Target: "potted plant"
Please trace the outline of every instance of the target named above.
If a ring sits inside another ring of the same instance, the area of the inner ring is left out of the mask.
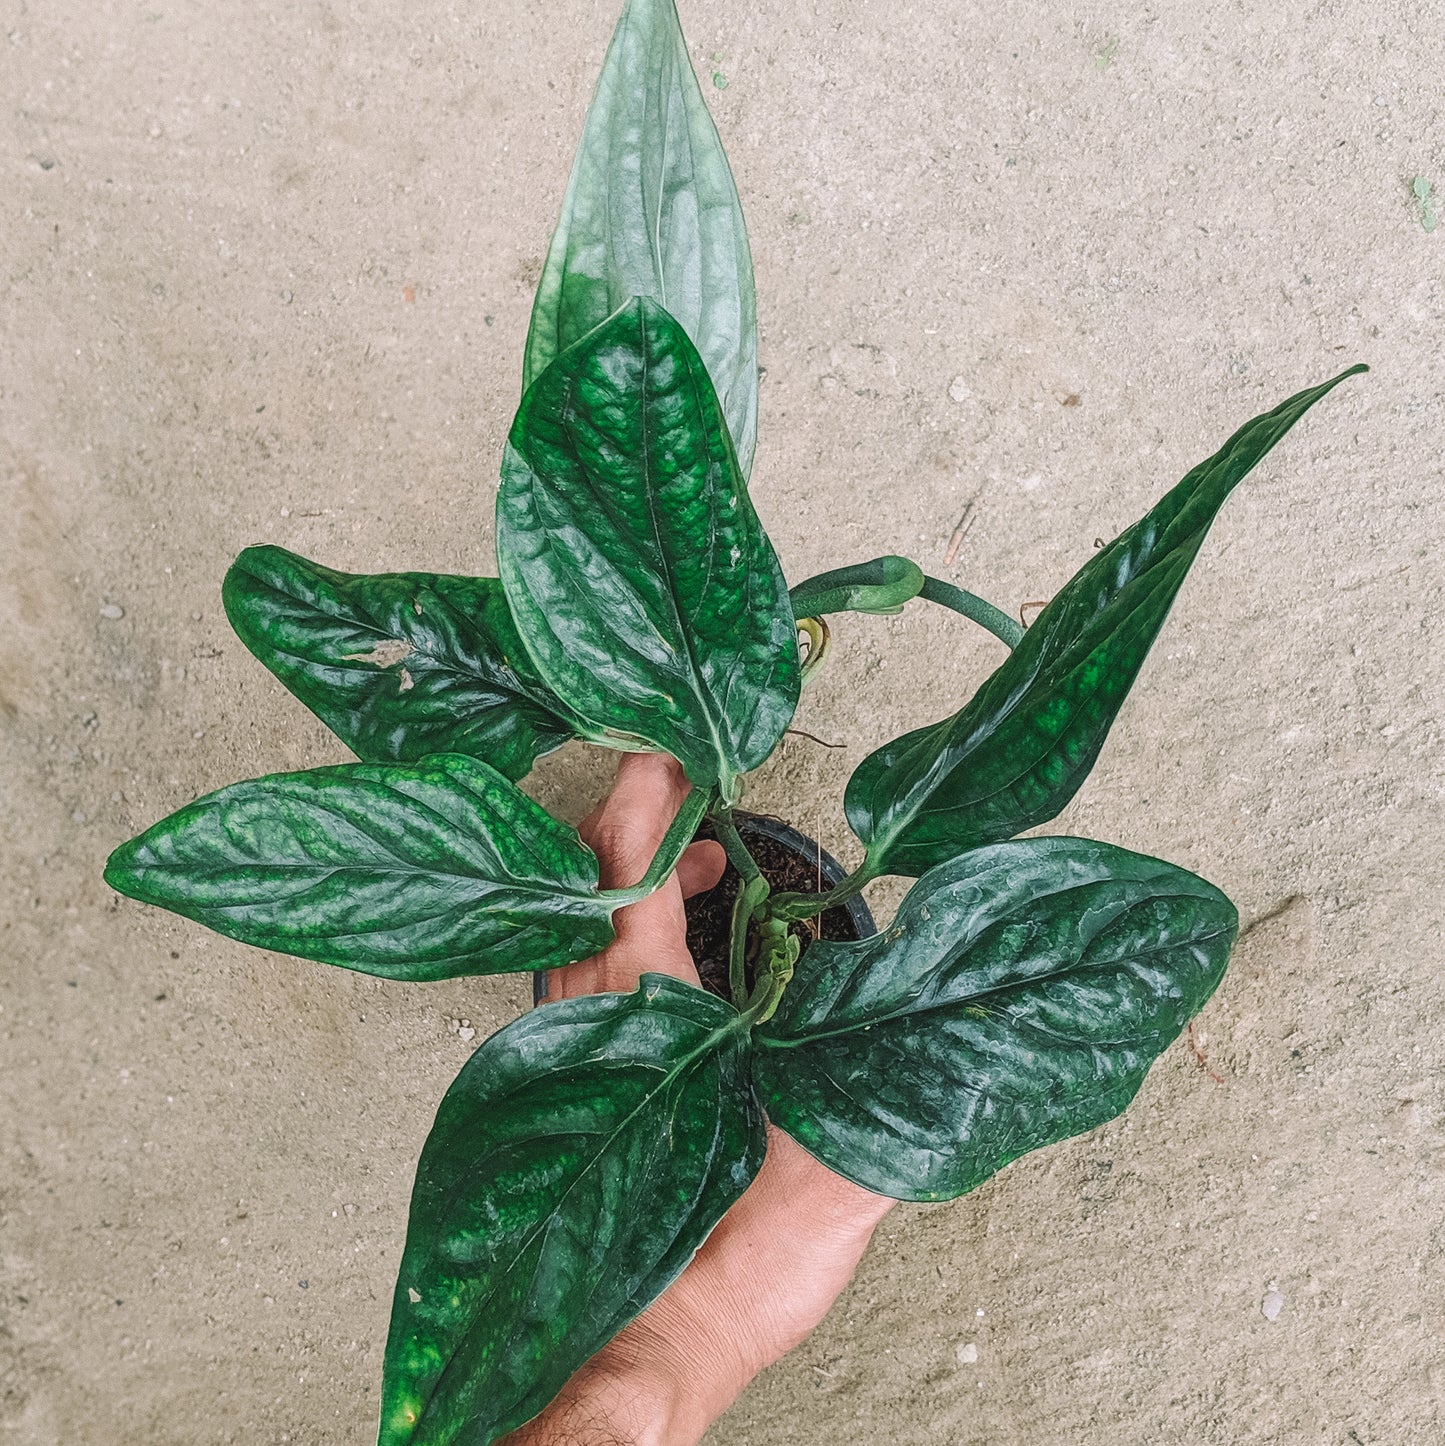
[[[1086,564],[1029,625],[893,556],[788,585],[746,490],[758,419],[756,335],[750,252],[732,176],[692,71],[672,0],[628,0],[601,76],[532,314],[520,404],[505,452],[497,501],[498,579],[429,574],[345,575],[271,545],[243,551],[224,582],[226,612],[246,645],[359,755],[361,762],[240,782],[194,802],[114,851],[105,876],[118,891],[283,954],[411,981],[556,968],[597,953],[613,938],[613,916],[661,886],[701,827],[722,842],[734,874],[712,991],[649,974],[635,992],[561,1000],[532,1011],[479,1046],[445,1097],[420,1159],[386,1357],[380,1441],[490,1443],[539,1412],[575,1370],[665,1289],[759,1170],[766,1116],[838,1175],[901,1201],[961,1196],[1018,1156],[1103,1123],[1125,1109],[1151,1064],[1219,985],[1238,924],[1220,890],[1180,868],[1099,841],[1018,835],[1055,817],[1082,784],[1220,506],[1251,468],[1346,372],[1251,421]],[[851,775],[844,804],[863,862],[847,874],[786,834],[756,825],[739,811],[744,778],[774,751],[827,654],[830,613],[897,613],[916,598],[952,609],[995,633],[1010,654],[954,715],[876,748]],[[632,888],[601,890],[595,855],[517,786],[538,756],[573,738],[608,748],[671,753],[693,786],[645,876]],[[874,934],[860,891],[885,874],[916,880],[885,931]],[[790,882],[756,856],[779,842],[809,862]]]

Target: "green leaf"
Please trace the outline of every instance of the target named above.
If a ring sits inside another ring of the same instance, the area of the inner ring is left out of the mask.
[[[558,225],[536,295],[524,366],[524,390],[531,387],[556,357],[635,296],[653,298],[680,321],[705,361],[723,408],[744,478],[751,470],[756,434],[758,383],[754,278],[743,214],[725,154],[692,68],[673,0],[629,0],[619,22],[591,105]]]
[[[832,570],[808,579],[790,590],[793,612],[798,619],[845,611],[884,615],[895,615],[923,589],[925,579],[920,567],[907,559],[891,554],[866,562]]]
[[[541,1410],[570,1375],[669,1285],[759,1170],[765,1150],[762,1116],[748,1078],[748,1036],[738,1014],[721,1000],[663,975],[646,975],[632,995],[603,994],[547,1004],[495,1035],[474,1054],[447,1093],[420,1159],[386,1351],[380,1446],[486,1446]]]
[[[1018,1156],[1090,1129],[1120,1113],[1134,1096],[1151,1064],[1206,1002],[1222,977],[1239,921],[1231,902],[1212,885],[1172,865],[1091,841],[1047,837],[997,844],[932,869],[910,890],[890,930],[857,943],[815,943],[805,952],[776,1016],[756,1033],[755,1076],[768,1116],[827,1166],[870,1190],[904,1200],[942,1200],[967,1192]]]
[[[221,789],[180,810],[115,851],[106,867],[106,881],[121,894],[182,914],[230,937],[271,950],[395,979],[424,980],[555,967],[591,956],[613,940],[610,914],[620,901],[598,892],[598,860],[571,829],[557,822],[493,768],[462,755],[440,755],[413,766],[356,764],[267,777]]]
[[[571,711],[612,735],[673,753],[700,788],[719,783],[730,798],[736,776],[765,760],[790,722],[800,688],[796,629],[777,559],[747,496],[706,370],[683,329],[655,302],[636,298],[557,360],[527,393],[514,424],[503,464],[497,509],[499,568],[516,625],[541,677]]]
[[[248,648],[308,707],[365,761],[413,761],[437,752],[456,752],[482,758],[513,780],[526,774],[536,757],[559,746],[574,732],[560,705],[536,675],[515,628],[499,581],[422,573],[355,575],[328,569],[276,546],[244,550],[224,579],[223,600],[231,624]]]
[[[958,714],[889,743],[862,761],[847,785],[845,804],[849,823],[867,847],[869,874],[917,874],[965,850],[1012,836],[1055,817],[1073,796],[1090,770],[1219,508],[1239,482],[1311,406],[1342,380],[1365,369],[1357,365],[1323,385],[1304,391],[1247,424],[1213,457],[1194,469],[1144,517],[1092,558],[1046,607],[1010,655]]]

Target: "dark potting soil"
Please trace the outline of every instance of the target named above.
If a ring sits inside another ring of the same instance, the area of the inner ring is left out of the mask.
[[[736,870],[729,863],[719,883],[711,890],[687,901],[687,942],[705,989],[729,1001],[729,941],[732,912],[741,880]],[[816,859],[802,857],[780,842],[749,827],[746,819],[739,819],[739,830],[752,856],[775,893],[788,892],[817,893],[828,886],[826,879],[821,884]],[[836,906],[825,910],[820,918],[793,924],[791,931],[805,951],[812,939],[853,940],[859,934],[846,908]],[[750,929],[747,981],[750,989],[753,983],[752,960],[756,952],[757,930]],[[704,823],[697,833],[698,839],[715,837],[709,823]]]

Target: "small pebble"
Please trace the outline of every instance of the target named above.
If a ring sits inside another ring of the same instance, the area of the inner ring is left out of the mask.
[[[1285,1298],[1277,1289],[1271,1289],[1264,1297],[1261,1304],[1261,1311],[1267,1321],[1274,1322],[1280,1315],[1285,1303]]]
[[[978,1350],[975,1343],[968,1343],[958,1346],[956,1353],[959,1363],[967,1365],[976,1363],[978,1359]]]
[[[949,396],[956,402],[961,403],[971,399],[972,393],[963,376],[958,374],[952,381],[949,387]]]
[[[105,603],[99,607],[99,616],[107,620],[120,620],[126,615],[123,607],[114,603]]]
[[[460,1038],[464,1041],[469,1041],[475,1037],[476,1029],[469,1027],[461,1027],[458,1032]]]
[[[281,291],[281,297],[283,304],[290,305],[293,299],[293,293],[288,289]]]

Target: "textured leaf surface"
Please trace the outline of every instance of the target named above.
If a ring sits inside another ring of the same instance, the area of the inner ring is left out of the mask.
[[[590,956],[612,940],[611,901],[597,892],[598,863],[573,830],[559,823],[488,765],[460,755],[442,755],[416,765],[350,765],[268,777],[223,788],[182,809],[114,852],[105,879],[121,893],[189,917],[225,935],[268,949],[392,978],[423,980],[554,967]]]
[[[485,1446],[539,1411],[579,1366],[669,1285],[756,1173],[764,1154],[763,1121],[747,1075],[747,1033],[733,1008],[700,990],[659,975],[646,975],[633,995],[596,995],[546,1005],[495,1035],[472,1056],[443,1101],[419,1165],[386,1353],[381,1446],[435,1446],[455,1442]]]
[[[1221,979],[1238,925],[1235,909],[1219,890],[1182,869],[1101,843],[1055,838],[1013,841],[980,850],[929,871],[909,892],[890,930],[858,943],[816,943],[806,951],[777,1015],[756,1034],[755,1076],[769,1117],[830,1168],[871,1190],[904,1200],[936,1200],[960,1196],[1024,1153],[1090,1129],[1120,1113],[1135,1095],[1150,1065],[1208,999]]]
[[[872,872],[915,875],[970,848],[1012,836],[1056,816],[1086,778],[1218,510],[1237,484],[1314,403],[1357,368],[1299,394],[1240,429],[1215,456],[1194,469],[1144,517],[1092,558],[1046,607],[1009,656],[958,714],[889,743],[865,759],[848,782],[845,803],[849,823],[866,846]]]
[[[573,733],[558,704],[537,676],[516,632],[499,580],[418,573],[355,575],[328,569],[274,545],[245,549],[227,574],[222,595],[229,620],[247,647],[308,707],[365,761],[414,761],[437,752],[459,752],[483,759],[512,779],[524,776],[537,756],[559,746]]]
[[[556,233],[551,245],[535,301],[524,366],[524,390],[535,382],[556,357],[636,295],[654,299],[679,320],[700,352],[718,393],[744,477],[750,473],[756,434],[758,379],[753,267],[741,208],[724,151],[692,69],[673,0],[628,0],[615,34],[592,103]]]
[[[794,620],[776,557],[746,494],[703,362],[678,323],[653,302],[637,298],[556,361],[526,395],[511,432],[498,495],[497,534],[502,577],[515,622],[540,675],[570,710],[597,727],[674,754],[699,787],[729,780],[765,760],[790,720],[799,694],[799,660]]]

